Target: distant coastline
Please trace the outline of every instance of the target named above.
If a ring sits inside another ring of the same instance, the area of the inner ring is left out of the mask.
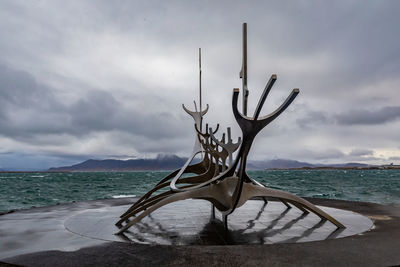
[[[149,171],[164,172],[170,171],[173,169],[89,169],[85,170],[50,170],[28,171],[10,171],[4,170],[0,171],[0,173],[65,173],[88,172],[144,172]],[[327,166],[321,167],[305,167],[283,168],[277,168],[255,169],[250,169],[255,171],[257,170],[261,171],[263,170],[267,171],[272,170],[400,170],[400,165],[390,166],[383,165],[381,166],[357,167],[331,167]]]
[[[311,167],[307,167],[289,168],[269,168],[266,170],[380,170],[395,169],[399,169],[400,171],[400,165],[379,165],[375,166],[357,167],[335,167],[329,166]]]
[[[155,158],[147,159],[134,159],[124,160],[108,159],[100,160],[90,159],[74,165],[69,166],[55,167],[50,168],[47,170],[8,170],[5,168],[0,169],[0,173],[32,173],[67,172],[126,172],[149,171],[168,171],[178,169],[186,162],[186,158],[173,155],[159,155]],[[251,170],[332,170],[361,170],[400,169],[400,165],[394,165],[393,163],[384,165],[371,165],[353,162],[354,163],[326,164],[314,164],[294,160],[284,159],[272,159],[274,160],[256,161],[248,161],[248,168]]]

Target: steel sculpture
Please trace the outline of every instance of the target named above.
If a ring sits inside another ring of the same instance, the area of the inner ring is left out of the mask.
[[[305,199],[284,191],[269,188],[248,176],[246,172],[247,157],[253,142],[258,133],[287,109],[299,93],[299,89],[293,89],[291,93],[281,105],[273,112],[268,115],[260,117],[261,110],[267,97],[277,78],[275,74],[270,77],[259,100],[252,117],[247,117],[247,101],[249,93],[247,86],[247,24],[243,23],[243,59],[241,73],[243,90],[242,113],[238,111],[238,104],[239,88],[233,89],[232,104],[233,114],[242,132],[242,136],[237,143],[232,143],[231,128],[227,128],[227,140],[224,132],[220,140],[215,137],[219,124],[214,132],[207,123],[203,132],[202,125],[203,116],[207,113],[209,106],[202,111],[201,92],[201,50],[199,50],[199,71],[200,107],[199,111],[195,102],[195,111],[190,111],[183,104],[183,108],[195,121],[194,126],[196,137],[193,151],[183,167],[168,175],[130,207],[120,218],[116,224],[119,228],[118,235],[126,231],[132,226],[159,208],[173,202],[188,199],[200,199],[209,201],[212,205],[212,214],[215,218],[215,207],[221,212],[225,229],[228,229],[228,216],[248,200],[255,197],[262,197],[266,203],[267,198],[277,199],[286,205],[289,210],[293,205],[305,213],[313,212],[324,220],[328,220],[339,228],[346,228],[342,224],[325,212]],[[191,164],[196,155],[201,155],[202,159],[199,163]],[[195,174],[189,177],[181,177],[188,173]],[[158,191],[169,186],[169,190],[162,192]]]

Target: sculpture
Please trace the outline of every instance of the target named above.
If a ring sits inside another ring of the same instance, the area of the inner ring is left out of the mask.
[[[143,218],[147,216],[157,209],[172,202],[188,199],[203,199],[212,203],[212,214],[215,218],[215,207],[221,212],[225,228],[228,228],[228,216],[248,200],[254,197],[263,197],[266,203],[266,198],[274,198],[280,200],[290,210],[291,204],[306,213],[313,212],[324,220],[328,220],[339,228],[345,228],[342,224],[325,212],[306,200],[287,192],[268,188],[247,175],[246,170],[247,157],[256,135],[266,126],[278,117],[293,101],[299,93],[299,89],[293,89],[291,93],[279,108],[267,116],[260,117],[260,112],[269,93],[277,78],[275,74],[271,76],[265,87],[252,117],[247,117],[247,100],[248,96],[247,79],[247,24],[243,23],[243,62],[240,74],[243,88],[243,115],[239,111],[237,107],[239,91],[238,87],[233,90],[232,107],[235,118],[242,132],[242,138],[238,137],[238,143],[233,143],[231,135],[231,129],[227,127],[227,141],[224,133],[220,141],[214,135],[218,130],[219,124],[214,131],[206,124],[205,131],[202,130],[202,124],[203,116],[208,112],[209,106],[202,110],[201,93],[201,50],[199,50],[199,70],[200,105],[198,110],[195,102],[195,111],[190,111],[183,104],[183,109],[192,116],[195,122],[194,126],[196,133],[195,145],[192,153],[182,168],[175,171],[168,175],[130,207],[125,213],[120,216],[120,220],[115,224],[121,228],[116,234],[121,234]],[[194,158],[200,154],[202,155],[202,160],[198,163],[190,165]],[[171,190],[152,196],[156,191],[169,186]],[[196,174],[190,177],[181,177],[186,173]],[[177,184],[186,184],[178,188]],[[239,149],[235,157],[232,155]]]

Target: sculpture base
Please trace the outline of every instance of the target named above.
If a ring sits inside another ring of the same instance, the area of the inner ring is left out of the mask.
[[[306,214],[294,207],[290,209],[280,202],[270,201],[266,204],[262,201],[250,200],[229,216],[228,225],[229,230],[225,231],[220,213],[216,211],[216,219],[212,219],[210,202],[202,200],[184,200],[164,206],[133,226],[122,235],[114,235],[119,229],[114,225],[119,216],[130,206],[121,206],[98,209],[84,212],[68,218],[64,224],[66,229],[71,232],[82,236],[101,240],[130,242],[148,244],[177,245],[223,245],[256,244],[291,243],[315,241],[338,238],[358,234],[369,230],[373,224],[371,220],[364,216],[350,211],[326,207],[320,207],[345,225],[346,229],[339,229],[329,221],[323,220],[313,213]]]

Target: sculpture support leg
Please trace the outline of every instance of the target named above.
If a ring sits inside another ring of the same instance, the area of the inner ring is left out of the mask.
[[[116,234],[121,234],[133,225],[141,220],[156,210],[170,203],[178,201],[192,198],[196,199],[197,198],[210,198],[213,196],[209,193],[211,192],[209,187],[205,187],[195,190],[176,193],[164,198],[153,205],[141,213],[131,221],[130,221],[119,230]]]
[[[268,202],[267,198],[265,197],[262,198],[265,204],[269,203]]]
[[[292,208],[285,200],[279,199],[287,208],[287,209],[291,209]]]
[[[344,228],[346,227],[328,214],[322,210],[306,200],[290,193],[278,190],[271,189],[253,185],[249,185],[245,187],[246,192],[244,194],[246,195],[247,199],[258,196],[260,197],[267,196],[277,198],[291,203],[300,209],[308,213],[308,210],[311,211],[320,217],[328,220],[339,228]]]
[[[223,220],[223,223],[225,232],[229,231],[228,230],[228,215],[224,215],[222,216]]]

